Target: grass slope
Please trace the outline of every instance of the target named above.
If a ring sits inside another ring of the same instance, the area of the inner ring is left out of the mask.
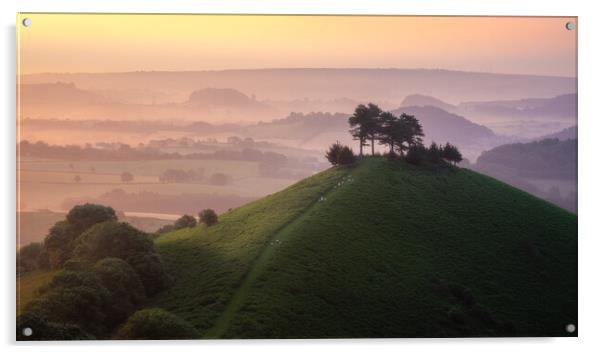
[[[152,300],[152,304],[174,312],[193,323],[206,338],[272,338],[417,336],[566,336],[565,325],[577,322],[577,219],[575,215],[495,180],[465,169],[433,170],[415,167],[399,161],[369,158],[352,170],[332,169],[303,181],[283,191],[223,215],[218,225],[208,229],[199,227],[166,235],[157,240],[157,247],[176,277],[176,285]]]

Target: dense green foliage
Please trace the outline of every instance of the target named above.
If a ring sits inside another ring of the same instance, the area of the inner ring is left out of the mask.
[[[331,145],[327,151],[325,156],[328,161],[334,166],[350,165],[355,162],[355,157],[351,148],[348,147],[341,144],[337,140],[337,142]]]
[[[51,272],[43,273],[41,279],[32,279],[27,302],[19,304],[18,324],[38,323],[41,328],[46,328],[48,332],[35,334],[37,339],[54,340],[76,338],[108,338],[115,329],[143,304],[147,295],[153,295],[167,287],[171,281],[159,256],[155,253],[154,245],[149,235],[125,223],[118,222],[112,208],[88,204],[74,207],[67,215],[67,220],[57,222],[51,230],[42,247],[38,245],[24,247],[20,253],[19,264],[25,264],[25,260],[41,259],[42,252],[46,251],[55,268],[62,268],[53,277]],[[24,328],[17,327],[17,338],[28,337],[22,333]],[[31,296],[35,283],[43,285],[37,287],[35,296]]]
[[[197,220],[192,216],[188,215],[184,215],[174,222],[174,227],[176,230],[186,228],[191,228],[196,226],[197,224]]]
[[[162,309],[153,308],[141,310],[132,315],[124,326],[120,328],[117,335],[117,339],[144,340],[153,339],[151,340],[188,339],[196,338],[198,334],[195,328],[187,322],[179,317]]]
[[[18,317],[16,329],[16,338],[20,341],[34,341],[57,340],[88,340],[95,338],[74,325],[55,323],[51,322],[28,313]],[[23,334],[25,330],[31,330],[31,334],[27,335]]]
[[[212,209],[203,209],[199,214],[199,218],[200,222],[204,223],[207,227],[209,227],[217,223],[218,221],[218,216],[216,212]]]
[[[412,165],[398,159],[366,158],[354,169],[334,168],[307,179],[285,190],[222,215],[220,223],[214,227],[185,229],[160,236],[156,241],[157,250],[175,274],[175,285],[151,300],[151,305],[168,310],[190,322],[206,337],[247,338],[485,336],[566,336],[565,325],[577,322],[577,216],[497,181],[468,170],[451,167],[432,169]]]

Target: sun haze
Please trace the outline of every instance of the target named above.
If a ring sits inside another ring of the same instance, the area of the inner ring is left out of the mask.
[[[565,76],[576,76],[576,30],[568,31],[564,25],[575,18],[537,17],[415,17],[393,16],[315,16],[235,15],[138,15],[116,14],[28,14],[18,14],[19,73],[24,74],[46,72],[117,72],[145,70],[178,71],[298,67],[311,68],[433,68],[468,71]],[[32,19],[31,27],[20,25],[25,17]]]

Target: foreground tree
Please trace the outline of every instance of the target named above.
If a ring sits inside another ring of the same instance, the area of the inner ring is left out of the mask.
[[[218,216],[216,212],[212,209],[203,209],[199,214],[199,218],[200,222],[202,222],[208,227],[212,226],[218,222]]]

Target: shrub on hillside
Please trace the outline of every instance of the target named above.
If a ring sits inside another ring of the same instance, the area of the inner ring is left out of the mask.
[[[98,278],[91,272],[62,271],[54,277],[50,283],[40,289],[40,296],[28,303],[23,312],[50,322],[65,324],[73,324],[96,336],[102,336],[107,334],[105,309],[110,299],[110,294],[106,288],[101,285]]]
[[[192,216],[188,215],[184,215],[177,220],[176,220],[174,224],[174,228],[177,230],[185,228],[191,228],[196,226],[197,224],[197,220]]]
[[[92,270],[99,280],[101,285],[105,287],[109,292],[109,302],[104,312],[107,317],[106,321],[112,326],[116,325],[122,322],[141,305],[145,298],[145,289],[136,271],[126,262],[117,258],[106,258],[99,261],[93,266]]]
[[[79,232],[82,232],[93,225],[101,222],[113,220],[117,220],[117,217],[113,208],[95,204],[85,203],[87,204],[74,206],[66,216],[67,221],[72,225],[77,228]]]
[[[69,221],[64,220],[56,223],[50,229],[48,234],[44,240],[44,248],[50,267],[54,269],[59,268],[69,259],[72,257],[73,248],[74,246],[73,242],[80,234],[77,228],[72,225]]]
[[[175,226],[172,224],[166,224],[158,229],[155,233],[158,234],[162,234],[170,232],[175,230]]]
[[[107,221],[93,226],[81,235],[77,240],[74,252],[74,256],[83,260],[94,262],[107,257],[113,257],[125,259],[134,254],[141,253],[154,253],[154,246],[152,241],[147,234],[126,223],[114,221]]]
[[[189,323],[175,315],[162,309],[155,308],[141,310],[133,314],[117,333],[117,339],[157,340],[166,339],[192,339],[198,336],[197,330]]]
[[[171,285],[171,280],[160,257],[154,253],[138,253],[129,256],[126,260],[138,274],[148,296],[152,296],[160,291],[165,289]]]
[[[42,243],[34,242],[20,248],[17,254],[17,274],[22,274],[22,273],[38,269],[38,259],[43,249]]]
[[[419,165],[423,164],[426,160],[427,153],[427,149],[422,145],[412,145],[408,150],[405,157],[406,161],[410,163],[415,165]]]
[[[147,295],[152,295],[165,288],[169,285],[170,279],[159,256],[155,252],[153,242],[147,234],[126,223],[121,223],[113,221],[109,221],[94,226],[80,236],[77,241],[77,245],[74,251],[74,256],[84,261],[93,262],[109,257],[119,258],[127,262],[137,273],[145,289]]]
[[[218,216],[216,212],[212,209],[203,209],[199,214],[199,220],[209,227],[217,223],[218,221]]]
[[[339,165],[347,165],[351,164],[355,161],[355,157],[353,153],[352,149],[347,146],[344,146],[337,141],[337,142],[331,145],[327,151],[325,156],[330,163],[334,166]]]

